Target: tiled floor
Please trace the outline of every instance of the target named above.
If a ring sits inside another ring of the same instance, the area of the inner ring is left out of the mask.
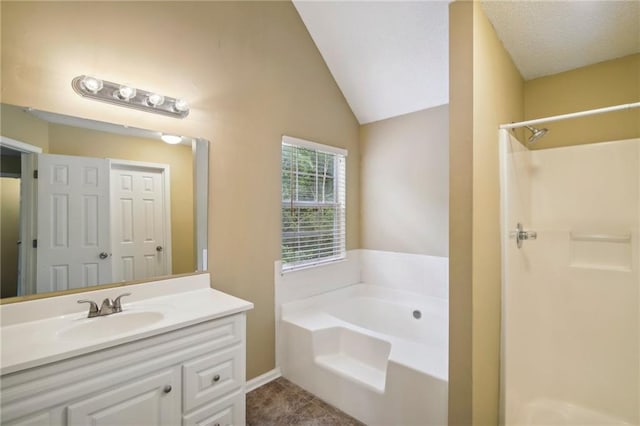
[[[283,378],[279,378],[248,393],[246,398],[247,414],[247,426],[283,426],[294,425],[317,426],[364,426],[362,423],[326,403],[294,384]]]

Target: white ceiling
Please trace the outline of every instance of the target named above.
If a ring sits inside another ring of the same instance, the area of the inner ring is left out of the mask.
[[[486,14],[525,80],[552,74],[640,52],[640,0],[611,0],[589,1],[579,0],[565,1],[497,1],[483,0],[481,4]]]
[[[332,74],[359,122],[363,124],[448,103],[448,1],[419,1],[415,2],[395,1],[389,2],[367,1],[312,1],[294,0],[294,4]]]
[[[388,1],[322,1],[292,0],[332,74],[359,122],[364,124],[448,103],[448,7],[450,0]],[[556,73],[640,52],[640,0],[482,0],[483,9],[525,80]]]

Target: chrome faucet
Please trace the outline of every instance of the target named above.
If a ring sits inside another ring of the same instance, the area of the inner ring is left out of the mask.
[[[97,304],[93,301],[84,299],[82,300],[78,300],[77,303],[89,303],[90,307],[89,312],[87,317],[90,318],[101,316],[106,316],[111,314],[116,313],[122,312],[121,298],[126,296],[130,296],[132,293],[125,293],[118,296],[114,299],[105,298],[102,303],[99,310]]]

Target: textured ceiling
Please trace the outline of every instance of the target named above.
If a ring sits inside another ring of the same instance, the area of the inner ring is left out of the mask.
[[[448,103],[448,1],[401,1],[387,2],[365,1],[308,1],[294,0],[294,4],[332,74],[359,122],[363,124]]]
[[[582,0],[546,1],[493,1],[483,0],[482,6],[486,14],[523,77],[527,80],[568,70],[640,52],[640,0],[624,0],[586,1]]]
[[[448,0],[394,1],[321,1],[293,0],[296,8],[357,119],[362,124],[448,103]],[[640,52],[640,0],[482,0],[482,7],[525,80],[556,73]]]

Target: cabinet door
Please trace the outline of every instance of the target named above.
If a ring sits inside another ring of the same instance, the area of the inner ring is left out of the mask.
[[[180,402],[181,390],[180,369],[176,367],[126,382],[71,405],[67,407],[68,425],[115,426],[163,426],[173,426],[180,423],[181,417],[181,407]]]

